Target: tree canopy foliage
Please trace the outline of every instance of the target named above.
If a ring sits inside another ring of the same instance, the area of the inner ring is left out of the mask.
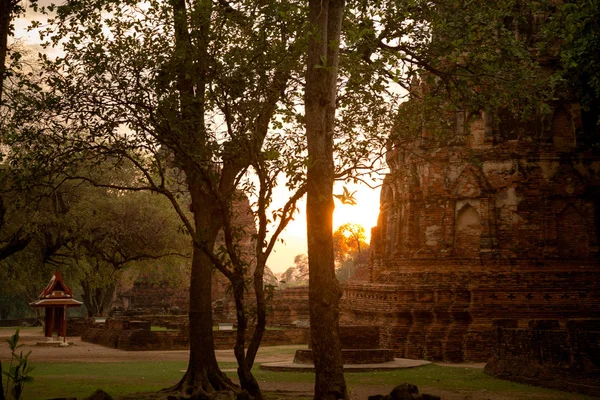
[[[303,162],[296,157],[300,140],[288,141],[281,136],[281,129],[270,131],[276,111],[284,120],[293,116],[294,80],[302,53],[299,48],[301,20],[293,17],[299,11],[296,5],[285,3],[267,5],[241,1],[235,8],[224,2],[217,4],[207,1],[190,4],[182,2],[140,4],[107,1],[83,2],[72,1],[63,6],[49,8],[56,15],[43,35],[50,43],[61,43],[67,55],[54,60],[44,59],[43,72],[46,90],[34,94],[31,105],[45,123],[29,124],[31,113],[24,117],[25,125],[18,126],[19,140],[14,142],[16,163],[34,165],[115,190],[149,190],[167,196],[194,243],[190,295],[190,305],[192,349],[189,370],[180,385],[182,391],[189,387],[196,393],[235,387],[218,369],[213,351],[211,321],[210,279],[214,266],[231,281],[236,302],[239,332],[235,351],[240,367],[241,384],[259,398],[260,392],[250,372],[265,323],[265,312],[262,276],[267,258],[279,234],[294,212],[296,201],[303,195],[302,178]],[[250,260],[242,255],[240,239],[252,233],[235,224],[235,202],[246,194],[254,197],[258,232],[255,238],[256,259]],[[254,269],[254,289],[257,294],[257,328],[250,346],[245,345],[246,314],[243,310],[247,273]],[[125,164],[136,165],[139,174],[136,182],[121,182],[117,174],[109,179],[97,175],[95,167],[108,163],[117,171]],[[281,173],[289,175],[288,187],[297,193],[270,214],[271,193]],[[29,148],[33,143],[49,151],[44,159],[17,150]],[[219,231],[223,232],[223,244],[214,246]]]
[[[306,254],[299,254],[294,257],[294,265],[290,267],[282,273],[281,272],[279,283],[281,287],[308,286],[308,259]]]
[[[177,217],[164,199],[149,193],[129,193],[93,187],[89,183],[68,181],[55,188],[52,195],[38,202],[35,216],[35,229],[30,232],[31,239],[27,248],[0,262],[3,279],[24,302],[34,301],[56,269],[61,269],[69,281],[80,282],[83,292],[84,303],[90,315],[101,315],[107,312],[121,272],[126,267],[136,265],[139,269],[156,262],[176,265],[189,259],[191,249],[189,239],[178,231]]]
[[[365,228],[359,224],[347,223],[338,227],[333,234],[335,259],[336,263],[336,275],[341,282],[345,282],[353,276],[356,268],[359,263],[363,263],[368,261],[369,251],[369,245],[366,241],[366,237]]]
[[[589,1],[570,1],[549,6],[547,23],[540,27],[542,50],[555,56],[558,60],[555,66],[556,70],[553,76],[553,81],[556,91],[561,92],[567,91],[575,94],[583,109],[582,115],[584,128],[588,131],[595,133],[600,123],[600,54],[598,50],[600,46],[600,2],[596,0]]]

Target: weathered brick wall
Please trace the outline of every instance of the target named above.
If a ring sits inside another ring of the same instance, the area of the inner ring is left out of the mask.
[[[484,369],[486,373],[503,379],[599,396],[600,390],[600,320],[571,321],[561,329],[559,321],[553,320],[540,322],[530,321],[531,328],[521,329],[499,328],[497,332],[497,340],[493,357]]]
[[[144,315],[143,319],[150,322],[152,326],[157,326],[177,330],[187,330],[189,325],[189,319],[188,315]]]
[[[171,313],[173,309],[178,309],[184,313],[187,313],[189,301],[189,291],[179,288],[172,287],[167,283],[158,283],[158,284],[143,282],[135,282],[133,288],[126,293],[122,293],[119,295],[128,298],[128,310],[134,310],[141,311],[145,314],[152,315],[167,314]]]
[[[165,332],[136,329],[138,330],[125,330],[119,331],[116,349],[117,348],[122,350],[133,351],[162,350],[185,350],[189,348],[189,336],[187,332],[183,331],[167,331]]]
[[[280,290],[275,290],[271,299],[267,299],[267,326],[297,326],[307,327],[309,319],[308,296],[308,287],[297,287],[287,288]],[[213,318],[215,323],[236,323],[235,303],[231,297],[217,302],[213,303]],[[254,307],[256,303],[254,290],[250,290],[246,296],[246,306],[250,308]]]
[[[297,287],[274,291],[272,300],[270,304],[267,319],[267,325],[272,326],[285,326],[294,325],[295,323],[308,324],[309,319],[308,296],[308,287]]]
[[[118,340],[121,330],[110,330],[103,327],[99,328],[95,327],[84,329],[81,335],[81,340],[85,342],[89,342],[111,348],[118,348]]]
[[[309,339],[309,328],[289,328],[291,329],[279,330],[269,330],[265,331],[261,344],[261,346],[297,345],[304,345],[308,343]],[[216,331],[214,334],[215,349],[233,349],[235,343],[236,333],[235,331]],[[251,331],[247,334],[246,338],[247,344],[251,337]]]
[[[92,319],[84,318],[69,318],[67,322],[67,337],[74,337],[81,336],[86,329],[94,326],[94,323]]]
[[[426,161],[406,160],[410,155],[404,154],[402,163],[398,162],[382,188],[381,213],[378,224],[379,243],[374,243],[375,258],[382,261],[398,258],[420,258],[425,257],[446,258],[457,257],[470,259],[490,256],[508,258],[531,256],[532,252],[546,258],[560,257],[560,250],[572,246],[569,257],[588,258],[598,255],[598,236],[596,228],[597,197],[600,161],[597,155],[585,152],[573,153],[566,158],[564,154],[543,151],[542,144],[528,144],[512,141],[493,147],[475,150],[462,147],[442,148],[427,157]]]
[[[379,343],[379,327],[375,326],[363,326],[358,325],[354,326],[340,326],[339,330],[340,334],[340,343],[342,349],[376,349],[380,348]]]
[[[188,324],[187,315],[169,315],[168,312],[175,306],[182,310],[188,310],[189,296],[187,292],[164,285],[154,285],[138,282],[127,295],[131,300],[131,309],[140,309],[144,319],[152,321],[154,325],[169,327]],[[267,326],[300,326],[307,327],[309,319],[308,298],[308,287],[295,287],[274,291],[272,299],[267,303]],[[230,293],[229,293],[213,302],[213,323],[236,323],[235,303]],[[254,291],[250,290],[246,296],[246,306],[252,308],[255,304]]]

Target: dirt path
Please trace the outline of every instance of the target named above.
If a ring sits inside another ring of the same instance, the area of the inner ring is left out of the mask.
[[[125,351],[81,341],[80,337],[68,338],[70,346],[62,348],[58,351],[53,347],[36,346],[36,342],[44,342],[43,332],[35,330],[21,330],[20,335],[20,343],[24,344],[24,351],[33,350],[29,358],[32,362],[104,362],[162,361],[187,361],[189,357],[189,350],[162,351]],[[275,354],[267,348],[260,349],[257,358],[257,363],[286,361],[298,346],[278,346],[278,349],[290,349],[282,354]],[[236,362],[233,350],[217,350],[217,360],[225,362]],[[0,345],[0,360],[2,361],[10,359],[10,352],[8,346]],[[0,344],[15,331],[6,329],[0,329]]]

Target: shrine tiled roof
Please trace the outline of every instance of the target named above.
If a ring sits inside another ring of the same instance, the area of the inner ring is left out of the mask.
[[[40,294],[38,297],[39,299],[50,298],[72,298],[72,291],[63,281],[60,271],[56,271],[52,277],[49,283]]]
[[[77,307],[81,306],[83,303],[72,298],[66,298],[50,298],[40,299],[34,302],[30,303],[30,306],[35,307],[49,307],[58,306]]]

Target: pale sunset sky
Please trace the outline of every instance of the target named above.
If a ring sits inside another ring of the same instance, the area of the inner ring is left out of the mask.
[[[350,192],[356,191],[354,196],[357,204],[353,205],[342,204],[339,200],[335,199],[335,208],[333,224],[335,229],[341,225],[347,223],[361,224],[365,229],[368,243],[370,239],[370,229],[376,225],[379,212],[379,198],[380,188],[372,189],[364,184],[356,185],[346,185]],[[305,211],[306,203],[305,198],[298,204],[300,212],[296,214],[295,218],[280,237],[284,242],[278,241],[267,263],[270,269],[277,274],[283,272],[292,265],[295,255],[307,253],[306,224],[306,216]],[[43,52],[52,57],[62,53],[60,49],[49,48],[41,49],[38,31],[28,32],[27,28],[32,20],[44,20],[43,16],[34,13],[28,8],[26,15],[15,21],[15,39],[31,49],[34,53]],[[283,205],[288,195],[284,188],[274,195],[282,200],[273,202],[278,206]],[[338,183],[335,188],[334,192],[341,195],[344,184]],[[47,5],[52,2],[59,3],[61,1],[40,0],[39,5]],[[23,0],[24,5],[29,6],[28,0]]]

